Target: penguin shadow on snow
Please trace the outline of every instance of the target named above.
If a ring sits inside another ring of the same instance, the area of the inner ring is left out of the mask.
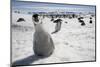
[[[29,65],[36,61],[41,60],[39,59],[44,59],[45,57],[35,55],[31,55],[27,57],[20,60],[18,60],[12,63],[12,67],[14,67],[24,65]]]

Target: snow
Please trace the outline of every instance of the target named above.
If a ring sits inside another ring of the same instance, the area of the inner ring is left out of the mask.
[[[12,62],[25,61],[21,63],[27,62],[29,64],[37,64],[54,63],[70,62],[83,61],[94,61],[95,59],[95,19],[93,16],[93,24],[90,24],[89,21],[89,17],[85,17],[84,20],[84,21],[86,24],[86,26],[80,26],[82,25],[78,22],[77,18],[70,19],[66,18],[62,18],[63,22],[62,23],[61,30],[58,32],[54,34],[50,34],[55,30],[55,23],[51,22],[49,17],[48,19],[47,17],[43,19],[43,21],[44,29],[51,35],[54,42],[55,49],[52,55],[46,58],[41,58],[43,59],[34,56],[33,45],[33,37],[34,39],[33,35],[35,31],[34,28],[34,26],[32,20],[32,16],[30,15],[24,14],[20,14],[12,13],[12,25],[11,23],[12,29],[11,27],[12,33]],[[18,18],[24,18],[25,20],[25,22],[16,22]],[[66,20],[69,23],[65,23]],[[32,62],[29,62],[30,61]]]

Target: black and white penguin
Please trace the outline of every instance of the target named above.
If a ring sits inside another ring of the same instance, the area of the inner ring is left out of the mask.
[[[39,19],[39,15],[38,14],[34,14],[32,17],[32,19],[34,24],[35,30],[34,37],[33,41],[34,39],[33,44],[33,48],[35,55],[43,57],[47,57],[51,55],[53,52],[55,48],[54,45],[53,41],[49,33],[45,31],[44,27],[43,29],[43,24],[41,20]]]
[[[53,23],[56,23],[55,30],[56,31],[52,32],[52,34],[57,33],[59,30],[60,32],[62,21],[61,19],[57,19],[56,21],[55,19]]]

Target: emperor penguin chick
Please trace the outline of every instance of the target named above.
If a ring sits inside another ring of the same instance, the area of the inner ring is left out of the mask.
[[[35,30],[34,37],[33,46],[34,44],[33,48],[35,55],[43,57],[47,57],[51,55],[53,52],[55,47],[54,46],[53,40],[52,39],[49,33],[44,30],[42,21],[39,19],[39,15],[38,14],[34,14],[32,17],[32,19],[34,24]]]

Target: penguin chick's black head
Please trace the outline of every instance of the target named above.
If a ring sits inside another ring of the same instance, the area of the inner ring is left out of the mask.
[[[38,16],[38,14],[33,14],[33,16],[31,17],[37,18]]]
[[[38,16],[40,15],[36,14],[33,14],[32,18],[33,18],[35,22],[39,22]]]

